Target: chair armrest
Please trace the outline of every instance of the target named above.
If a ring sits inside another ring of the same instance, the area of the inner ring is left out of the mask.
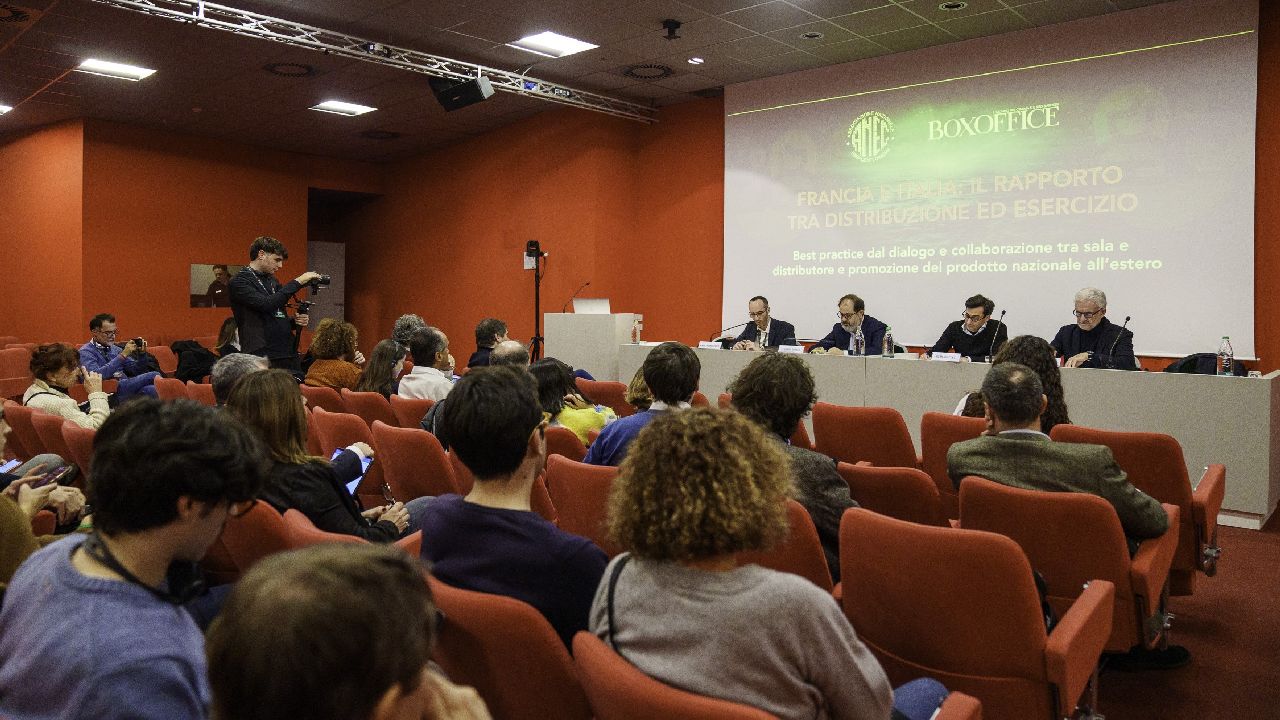
[[[421,555],[422,533],[421,529],[414,532],[396,541],[395,545],[416,558]]]
[[[1058,717],[1070,717],[1097,665],[1102,651],[1111,633],[1115,591],[1114,584],[1104,580],[1092,580],[1048,636],[1045,652],[1047,679],[1056,686],[1059,705]]]
[[[874,465],[869,461],[864,461],[859,461],[854,464],[855,466],[864,467],[871,467]]]
[[[1206,470],[1192,494],[1192,518],[1198,531],[1200,543],[1211,543],[1216,536],[1216,521],[1222,505],[1225,491],[1225,466],[1221,464],[1211,464]]]
[[[1142,597],[1144,615],[1149,616],[1157,611],[1161,594],[1169,573],[1179,540],[1180,512],[1177,506],[1166,503],[1162,505],[1168,517],[1168,528],[1165,533],[1158,537],[1142,541],[1130,567],[1130,578],[1133,592]]]
[[[934,720],[982,720],[982,707],[980,702],[974,697],[958,692],[950,692],[939,709],[938,714],[934,716]]]

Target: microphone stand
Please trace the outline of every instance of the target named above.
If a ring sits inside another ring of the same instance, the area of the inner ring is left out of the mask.
[[[725,328],[714,335],[708,340],[717,340],[722,339],[723,334],[728,331],[743,327],[754,321],[749,320],[749,321]]]
[[[534,309],[535,319],[535,332],[530,341],[529,352],[531,362],[540,359],[544,343],[542,333],[540,298],[540,290],[545,260],[547,253],[539,251],[534,258],[534,269],[535,303]]]
[[[994,355],[994,346],[997,340],[999,330],[1002,325],[1002,321],[1007,311],[1002,309],[1001,314],[997,322],[997,325],[993,333],[993,338],[987,354],[988,362]]]
[[[1115,369],[1114,355],[1114,351],[1123,335],[1131,316],[1126,316],[1123,324],[1108,353],[1107,360],[1108,369]]]

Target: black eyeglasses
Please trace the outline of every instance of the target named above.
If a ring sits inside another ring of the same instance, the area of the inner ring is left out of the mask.
[[[1084,312],[1073,310],[1073,315],[1079,319],[1090,320],[1094,317],[1102,313],[1104,310],[1100,310],[1092,312]]]

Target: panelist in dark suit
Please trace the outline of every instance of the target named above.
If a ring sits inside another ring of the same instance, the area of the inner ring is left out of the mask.
[[[762,296],[755,296],[749,301],[748,314],[752,321],[734,341],[733,350],[757,350],[767,347],[796,344],[796,333],[793,325],[785,321],[771,318],[768,300]]]
[[[984,361],[987,356],[993,356],[1008,339],[1006,326],[1002,322],[992,323],[988,321],[994,310],[994,302],[980,294],[966,300],[962,320],[954,321],[947,326],[942,335],[930,350],[930,353],[949,352],[954,351],[973,361]]]
[[[1063,326],[1050,344],[1064,360],[1063,367],[1076,367],[1133,370],[1138,368],[1133,345],[1133,332],[1115,325],[1106,318],[1107,301],[1105,293],[1098,289],[1089,287],[1076,292],[1074,300],[1075,323]]]
[[[866,342],[864,353],[869,354],[879,354],[882,349],[886,324],[865,313],[865,302],[855,294],[849,294],[840,298],[838,305],[838,315],[840,322],[834,325],[830,333],[811,348],[810,352],[831,354],[852,353],[854,335],[860,326]]]
[[[1008,486],[1031,490],[1089,493],[1105,499],[1114,507],[1126,535],[1133,541],[1156,537],[1167,531],[1168,517],[1159,502],[1134,487],[1115,461],[1110,448],[1100,445],[1054,442],[1040,430],[1040,416],[1048,404],[1038,374],[1026,366],[1011,362],[994,365],[985,378],[981,390],[985,403],[986,434],[974,439],[953,444],[948,452],[948,473],[957,487],[964,476],[976,475]]]

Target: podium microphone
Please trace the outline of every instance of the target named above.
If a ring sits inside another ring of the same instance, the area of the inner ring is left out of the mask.
[[[748,321],[732,326],[723,329],[708,339],[713,341],[719,339],[728,331],[743,327],[754,321],[749,320]]]
[[[575,291],[562,307],[562,314],[566,312],[568,306],[578,295],[584,289],[591,284],[591,281],[587,281]]]
[[[1107,361],[1109,366],[1114,366],[1114,351],[1126,328],[1132,316],[1126,316],[1123,324],[1109,351]]]
[[[997,326],[993,334],[993,338],[987,356],[991,358],[994,354],[994,347],[1003,318],[1008,310],[1002,309],[1002,311],[997,322]]]

